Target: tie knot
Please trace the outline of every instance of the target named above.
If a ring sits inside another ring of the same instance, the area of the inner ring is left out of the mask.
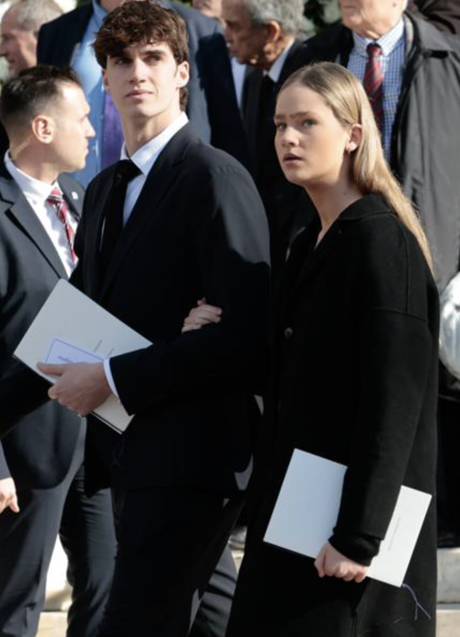
[[[376,43],[372,42],[367,47],[367,53],[369,58],[376,58],[381,56],[382,54],[382,49],[380,45]]]
[[[273,89],[273,88],[275,85],[275,83],[273,79],[267,74],[265,74],[262,79],[263,84],[269,89]]]
[[[56,205],[56,204],[60,204],[64,202],[64,198],[63,195],[60,190],[56,187],[55,186],[47,198],[47,202]]]
[[[133,179],[141,173],[140,169],[130,160],[120,160],[117,165],[115,179],[123,181],[127,183]]]

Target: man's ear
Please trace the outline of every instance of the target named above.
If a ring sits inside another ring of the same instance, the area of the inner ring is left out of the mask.
[[[277,42],[281,36],[282,32],[282,28],[280,24],[276,20],[272,20],[262,27],[266,30],[267,38],[266,43],[272,43]]]
[[[177,78],[177,87],[180,88],[184,87],[188,84],[190,77],[190,70],[189,63],[185,61],[179,64],[178,64],[176,76]]]
[[[48,144],[52,142],[54,138],[55,134],[55,125],[53,120],[51,117],[44,115],[37,115],[33,120],[31,125],[32,131],[37,140],[44,144]]]
[[[102,76],[104,89],[109,93],[110,93],[110,90],[108,80],[107,73],[106,69],[102,69]]]

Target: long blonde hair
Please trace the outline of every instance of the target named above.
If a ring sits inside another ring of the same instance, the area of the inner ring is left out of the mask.
[[[282,86],[281,91],[293,84],[301,84],[317,93],[332,111],[337,120],[345,127],[360,124],[362,128],[362,137],[359,146],[351,155],[352,178],[355,185],[365,194],[376,193],[381,195],[400,220],[414,235],[431,270],[433,271],[433,264],[428,241],[418,216],[410,200],[405,196],[400,185],[389,168],[384,156],[381,139],[369,101],[362,85],[352,73],[336,63],[322,62],[303,67],[291,75]]]

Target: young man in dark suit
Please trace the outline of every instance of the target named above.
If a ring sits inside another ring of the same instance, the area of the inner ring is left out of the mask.
[[[115,553],[115,542],[109,490],[100,490],[90,499],[83,492],[83,471],[85,422],[53,401],[20,419],[16,428],[3,438],[0,446],[0,635],[11,637],[34,637],[44,602],[46,576],[58,532],[69,559],[69,578],[73,586],[73,600],[69,612],[68,637],[95,637],[109,592]],[[77,77],[68,69],[34,67],[5,83],[0,99],[0,114],[10,139],[10,147],[0,166],[0,380],[5,379],[13,365],[12,352],[58,280],[69,276],[75,264],[71,242],[81,210],[83,191],[77,182],[60,173],[78,168],[84,164],[89,139],[94,134],[88,119],[89,109]],[[27,375],[15,399],[10,399],[1,411],[16,409],[27,401]]]
[[[96,37],[95,52],[104,72],[104,82],[120,112],[125,136],[124,160],[100,174],[89,186],[75,249],[80,260],[72,282],[113,314],[152,341],[153,346],[94,365],[42,366],[43,371],[59,377],[48,395],[82,415],[90,412],[114,392],[134,418],[123,437],[115,436],[105,425],[89,416],[91,441],[87,456],[88,477],[94,486],[111,481],[118,523],[118,548],[113,587],[99,636],[148,635],[181,637],[188,635],[204,589],[227,543],[251,470],[252,448],[259,415],[252,393],[264,362],[266,309],[268,292],[268,233],[264,210],[251,177],[241,165],[225,153],[203,143],[193,131],[184,112],[189,69],[185,25],[177,14],[151,2],[126,2],[110,14]],[[225,309],[225,321],[181,336],[182,322],[192,306],[203,297]]]
[[[187,112],[191,122],[203,140],[230,153],[240,161],[247,163],[246,140],[238,108],[227,49],[218,22],[179,2],[164,0],[159,4],[175,11],[185,20],[188,33],[191,63]],[[91,120],[96,131],[96,139],[90,150],[86,168],[75,176],[85,185],[103,169],[118,159],[122,140],[121,129],[117,135],[119,139],[117,147],[118,155],[112,161],[110,147],[114,146],[115,128],[121,127],[119,121],[114,114],[106,110],[107,100],[101,87],[101,71],[93,55],[92,46],[94,36],[106,15],[121,4],[123,0],[92,0],[42,27],[39,32],[37,53],[39,62],[49,64],[69,64],[79,73],[91,108]]]

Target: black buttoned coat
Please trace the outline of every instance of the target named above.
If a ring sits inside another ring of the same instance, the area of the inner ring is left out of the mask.
[[[370,562],[386,532],[402,484],[433,494],[435,489],[438,304],[436,286],[413,235],[402,225],[381,198],[372,194],[361,199],[343,212],[315,249],[320,222],[313,223],[295,242],[285,270],[275,318],[273,352],[273,373],[262,434],[255,463],[247,553],[243,562],[228,637],[297,637],[352,637],[435,636],[436,574],[435,504],[431,503],[402,588],[367,579],[363,584],[348,583],[332,578],[319,579],[311,559],[263,543],[265,531],[293,450],[298,448],[347,465],[339,516],[330,543],[345,555],[362,563]]]

